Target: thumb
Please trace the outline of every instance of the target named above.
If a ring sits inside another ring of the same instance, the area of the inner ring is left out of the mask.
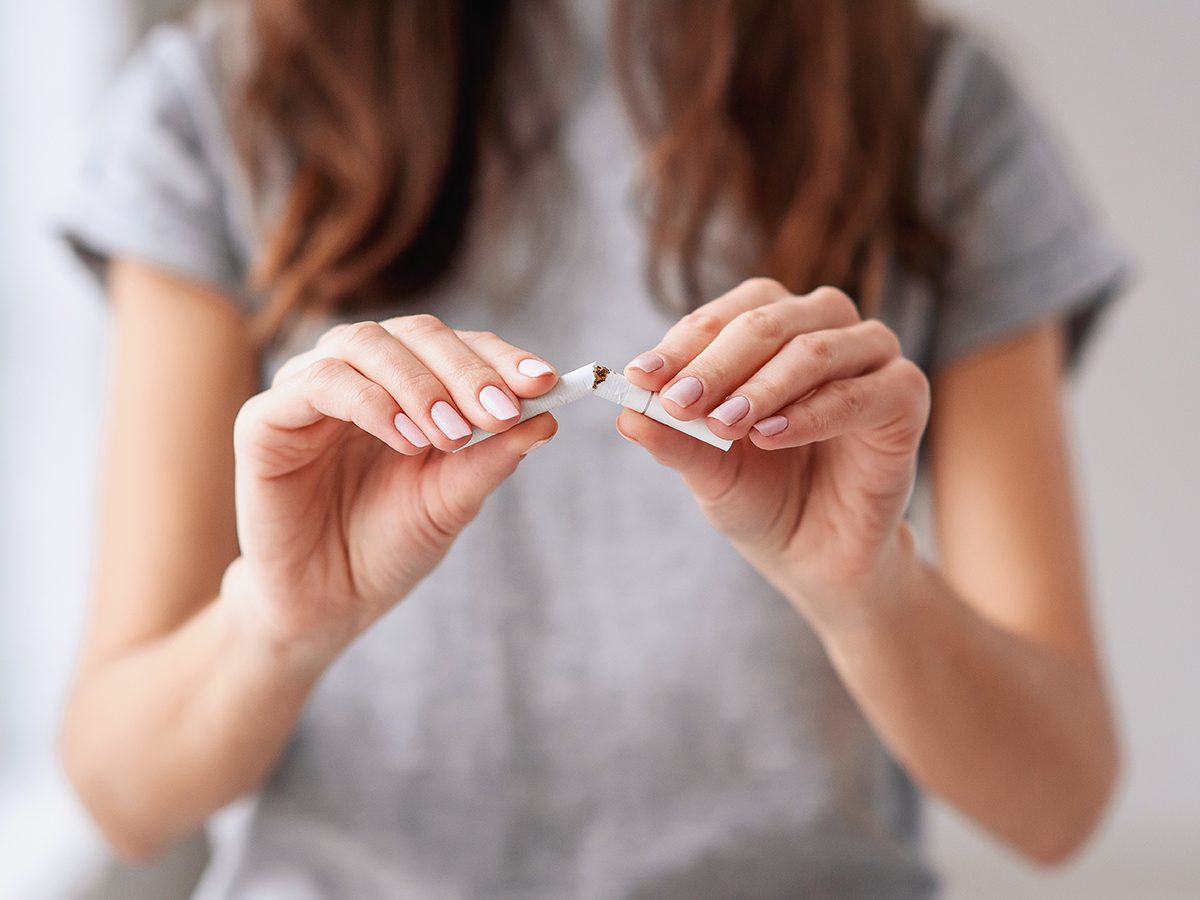
[[[557,430],[557,421],[548,413],[543,413],[456,453],[445,454],[439,460],[437,477],[431,480],[431,495],[426,500],[426,508],[438,529],[455,535],[477,515],[486,497],[514,472],[524,455],[536,446],[552,438]]]
[[[623,437],[647,450],[659,463],[677,471],[698,499],[704,501],[716,498],[728,490],[737,474],[739,457],[743,449],[737,441],[727,452],[716,448],[631,410],[622,410],[616,421],[616,429]]]

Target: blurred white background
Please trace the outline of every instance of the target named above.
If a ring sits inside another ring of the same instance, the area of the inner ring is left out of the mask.
[[[941,5],[991,36],[1043,112],[1107,221],[1137,265],[1136,282],[1103,325],[1072,394],[1080,500],[1087,516],[1095,601],[1125,739],[1125,780],[1107,823],[1087,852],[1066,871],[1034,878],[947,813],[934,816],[934,847],[954,898],[1200,898],[1200,598],[1200,400],[1200,292],[1196,273],[1200,220],[1200,3],[1195,0],[943,0]]]
[[[1200,476],[1200,401],[1200,293],[1194,273],[1200,227],[1200,8],[1198,0],[1005,0],[942,0],[941,6],[991,37],[1040,107],[1100,209],[1138,266],[1137,282],[1107,319],[1072,393],[1080,499],[1087,516],[1098,619],[1125,735],[1127,765],[1121,792],[1097,839],[1071,866],[1049,874],[1031,872],[944,809],[931,815],[932,846],[952,898],[1179,898],[1200,896],[1195,854],[1200,845]],[[93,288],[52,239],[49,217],[66,189],[104,83],[154,4],[124,0],[3,1],[0,13],[0,396],[4,438],[0,456],[0,896],[19,898],[174,898],[169,882],[195,862],[191,855],[137,875],[114,868],[53,764],[53,729],[85,610],[104,369],[104,315]]]

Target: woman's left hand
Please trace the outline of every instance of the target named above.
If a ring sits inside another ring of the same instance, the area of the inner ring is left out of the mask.
[[[827,286],[797,297],[770,279],[752,279],[681,319],[654,349],[633,360],[624,373],[636,385],[660,392],[664,408],[679,419],[705,418],[710,431],[735,441],[727,454],[626,409],[616,423],[622,435],[647,449],[660,462],[680,472],[708,518],[749,560],[811,618],[844,612],[849,598],[872,597],[893,573],[889,567],[911,538],[902,520],[915,476],[918,449],[929,413],[929,383],[920,369],[901,355],[897,336],[878,320],[862,320],[854,303],[842,292]]]

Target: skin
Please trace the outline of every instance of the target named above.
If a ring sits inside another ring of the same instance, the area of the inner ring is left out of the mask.
[[[663,406],[679,419],[705,418],[711,431],[737,441],[727,455],[632,412],[621,413],[617,430],[683,476],[706,516],[793,604],[818,634],[844,683],[889,748],[915,779],[1036,862],[1053,863],[1066,859],[1092,831],[1112,791],[1119,762],[1115,736],[1090,627],[1058,394],[1063,360],[1061,327],[1053,321],[948,367],[931,387],[919,369],[900,355],[897,337],[879,322],[863,322],[845,294],[827,287],[797,298],[772,281],[753,280],[684,318],[652,349],[625,373],[642,387],[663,391]],[[928,432],[943,572],[919,559],[904,514],[933,397],[933,423]],[[747,397],[747,413],[731,427],[708,415],[729,398]],[[671,401],[672,388],[690,378],[700,382],[701,395],[686,406]]]
[[[110,272],[117,350],[94,613],[62,730],[63,760],[83,799],[116,849],[133,860],[151,857],[267,776],[320,675],[345,647],[433,569],[485,499],[556,426],[548,414],[514,426],[481,406],[479,389],[491,384],[515,407],[554,385],[552,372],[530,378],[515,367],[535,356],[488,334],[457,333],[427,315],[341,327],[285,365],[269,390],[252,397],[256,360],[247,325],[220,294],[138,264],[117,261]],[[946,368],[931,387],[884,326],[860,320],[850,299],[828,288],[794,298],[772,281],[754,279],[685,318],[651,351],[662,364],[626,369],[627,377],[650,390],[667,389],[663,404],[680,419],[707,416],[730,396],[746,396],[746,413],[730,426],[709,418],[711,429],[736,441],[728,455],[626,410],[617,429],[682,476],[706,516],[812,626],[863,712],[916,779],[1034,860],[1053,862],[1067,857],[1095,827],[1118,769],[1116,744],[1090,631],[1058,402],[1062,335],[1052,322]],[[923,434],[929,444],[944,559],[939,572],[919,560],[903,517]],[[460,452],[429,413],[439,399],[497,436]],[[692,376],[702,391],[687,407],[672,403],[670,389]]]

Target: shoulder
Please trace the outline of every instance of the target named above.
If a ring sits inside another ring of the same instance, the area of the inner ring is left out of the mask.
[[[916,187],[922,214],[946,242],[948,258],[939,288],[940,297],[932,354],[936,367],[1052,318],[1065,318],[1070,326],[1072,361],[1098,310],[1114,296],[1123,279],[1125,263],[1078,182],[1070,162],[998,52],[981,37],[957,27],[946,33],[930,71]]]
[[[981,35],[962,26],[940,26],[941,35],[931,73],[926,118],[929,128],[943,131],[972,130],[982,124],[982,112],[999,109],[1011,109],[1023,105],[1012,75],[1002,59],[1002,54]]]
[[[157,25],[143,39],[120,70],[101,115],[101,129],[125,123],[133,127],[144,127],[148,120],[192,136],[204,143],[211,156],[223,149],[216,137],[229,131],[229,99],[245,44],[242,18],[226,3],[203,3],[186,18]]]
[[[944,28],[931,69],[922,128],[921,182],[927,200],[939,205],[949,199],[940,195],[956,186],[949,182],[971,179],[983,176],[997,157],[1031,139],[1040,140],[1040,132],[1030,107],[999,51],[977,34],[959,26]]]
[[[149,32],[121,67],[101,106],[76,184],[59,224],[74,249],[101,274],[112,257],[127,256],[218,285],[230,293],[239,290],[252,252],[252,219],[247,186],[230,131],[230,91],[244,43],[238,14],[230,3],[203,3],[187,18],[158,25]]]

